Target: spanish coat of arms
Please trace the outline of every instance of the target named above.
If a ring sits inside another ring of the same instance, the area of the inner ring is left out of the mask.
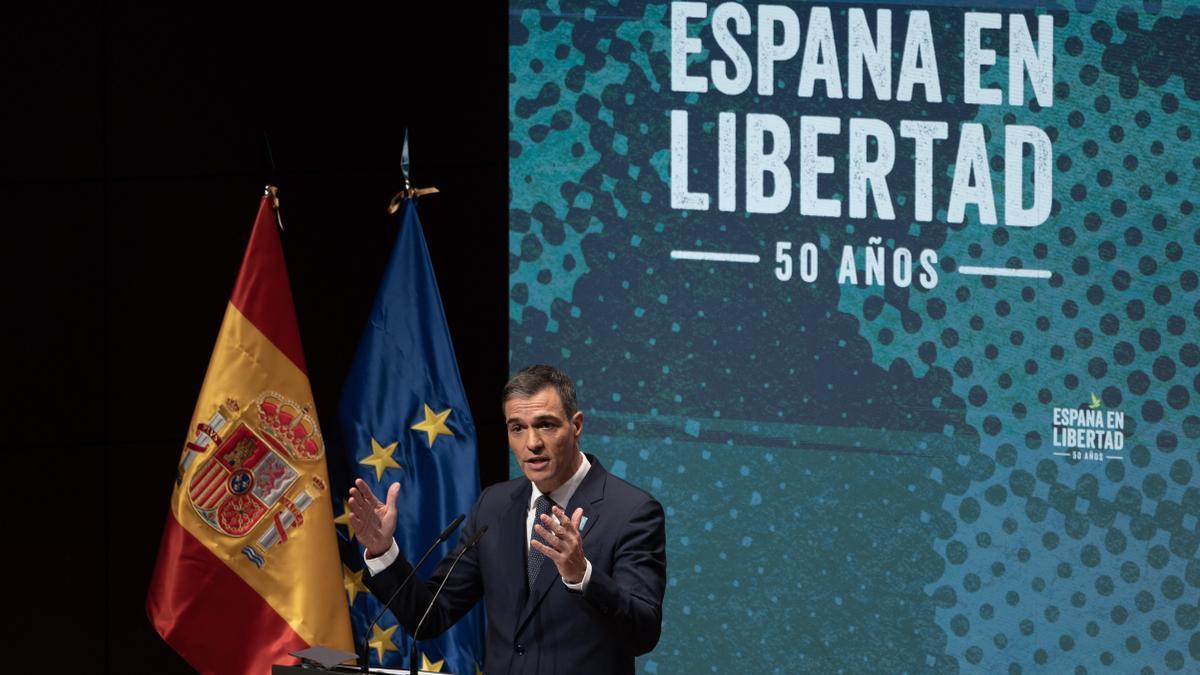
[[[308,413],[309,406],[303,406],[275,392],[264,392],[257,397],[251,410],[243,412],[236,401],[227,400],[206,424],[198,424],[195,439],[188,442],[180,467],[180,481],[197,458],[202,461],[187,483],[187,497],[200,519],[222,535],[238,538],[251,534],[265,521],[270,524],[242,550],[259,568],[265,563],[264,555],[272,546],[288,538],[288,530],[302,525],[304,512],[326,487],[315,474],[305,481],[303,465],[320,460],[324,454],[324,444],[315,418]]]

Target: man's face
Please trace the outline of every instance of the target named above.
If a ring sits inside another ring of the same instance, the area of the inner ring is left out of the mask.
[[[512,398],[505,402],[504,409],[510,447],[525,476],[547,495],[572,477],[580,465],[579,439],[582,431],[583,415],[578,410],[570,419],[566,417],[560,397],[554,387],[547,387],[528,398]]]

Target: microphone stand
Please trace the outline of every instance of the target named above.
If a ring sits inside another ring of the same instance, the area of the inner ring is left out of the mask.
[[[451,575],[454,568],[465,554],[473,547],[487,530],[488,526],[484,524],[467,543],[454,559],[449,569],[439,585],[413,633],[412,650],[410,660],[410,675],[417,675],[418,643],[418,636],[425,621],[435,604],[437,599]]]
[[[376,623],[399,594],[409,583],[414,576],[418,568],[423,564],[436,548],[446,541],[465,519],[465,515],[460,514],[447,526],[419,560],[412,568],[402,582],[383,605],[379,611],[369,623],[363,637],[361,650],[359,655],[360,671],[363,675],[369,675],[369,634]]]

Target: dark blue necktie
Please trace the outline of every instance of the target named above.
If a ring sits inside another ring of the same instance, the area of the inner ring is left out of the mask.
[[[541,566],[546,557],[531,545],[529,551],[527,562],[527,583],[531,590]],[[536,500],[534,505],[535,509],[534,525],[541,524],[541,516],[550,512],[553,505],[552,501],[545,495],[541,495]],[[532,533],[532,539],[548,545],[547,541],[533,528]]]

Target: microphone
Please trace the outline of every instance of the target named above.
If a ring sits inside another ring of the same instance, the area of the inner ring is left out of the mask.
[[[488,525],[483,525],[467,543],[457,555],[430,601],[416,628],[413,632],[412,650],[410,660],[410,675],[417,675],[417,666],[418,652],[417,647],[418,641],[417,637],[426,619],[434,606],[439,595],[446,584],[459,560],[474,546],[488,529]]]
[[[436,548],[446,541],[465,519],[465,514],[460,514],[445,528],[434,542],[412,568],[403,581],[383,605],[379,611],[369,623],[363,636],[360,658],[361,673],[365,675],[369,673],[369,638],[372,628],[399,594],[409,583],[417,570],[433,552]]]

